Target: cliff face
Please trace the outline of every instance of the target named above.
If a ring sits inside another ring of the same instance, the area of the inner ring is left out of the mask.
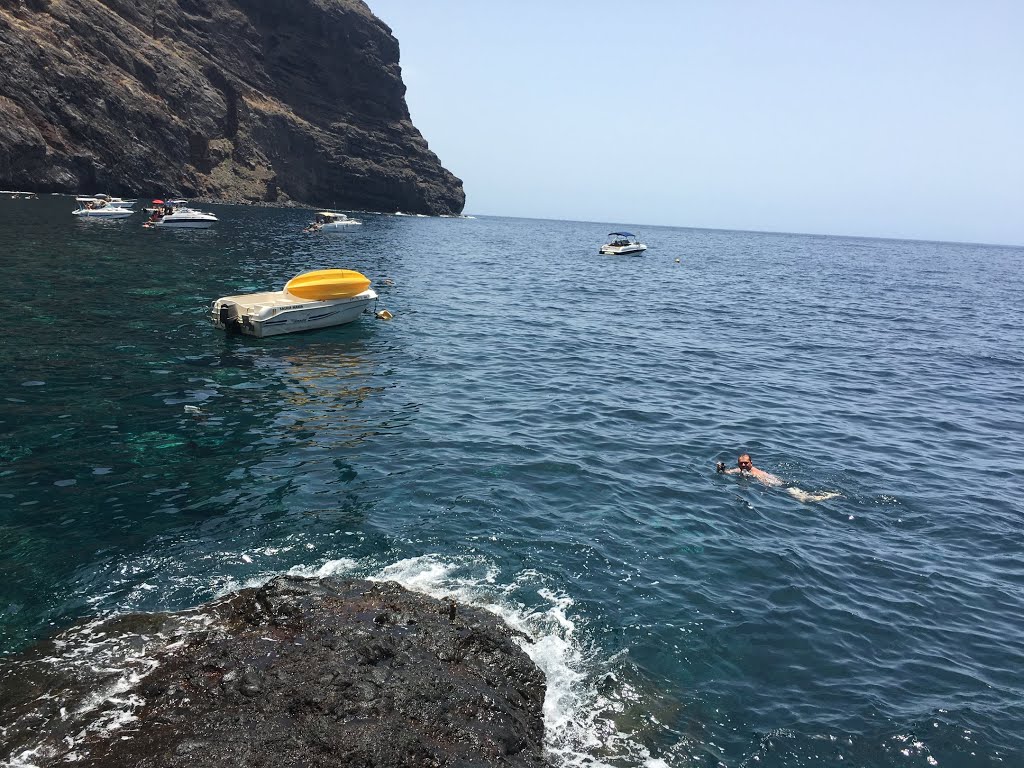
[[[460,213],[465,202],[461,181],[444,169],[410,119],[399,64],[398,41],[360,0],[0,0],[0,187],[38,191],[178,195],[236,201],[292,200],[341,208],[424,213]]]

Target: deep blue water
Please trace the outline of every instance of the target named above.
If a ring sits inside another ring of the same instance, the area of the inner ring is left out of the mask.
[[[1018,331],[1024,293],[1024,250],[1004,247],[500,218],[450,219],[363,215],[364,224],[340,236],[302,235],[307,211],[210,206],[222,219],[211,231],[145,231],[141,216],[118,222],[76,221],[69,197],[0,201],[4,339],[0,354],[0,651],[13,652],[84,617],[123,611],[181,609],[288,570],[392,578],[414,588],[484,604],[535,637],[530,652],[548,675],[547,727],[551,759],[563,764],[625,766],[1024,766],[1024,540],[1019,490],[1024,454],[1024,344]],[[298,271],[347,267],[370,275],[394,319],[262,340],[226,337],[208,324],[207,305],[221,295],[278,288]],[[799,488],[842,494],[816,504],[712,468],[742,452]],[[604,234],[620,226],[639,232],[650,248],[642,258],[597,256]]]

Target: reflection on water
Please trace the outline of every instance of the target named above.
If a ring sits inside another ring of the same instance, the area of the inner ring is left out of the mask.
[[[289,412],[299,417],[294,427],[314,431],[332,443],[339,438],[342,442],[337,445],[346,445],[378,433],[381,429],[370,423],[367,418],[375,412],[365,406],[365,401],[384,392],[386,388],[375,376],[374,367],[359,351],[333,344],[319,344],[305,348],[301,354],[289,354],[280,359],[279,374],[289,382],[282,396],[290,407]]]

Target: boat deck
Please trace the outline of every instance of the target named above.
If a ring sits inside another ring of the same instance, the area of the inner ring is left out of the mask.
[[[304,299],[283,291],[256,293],[222,297],[218,302],[231,302],[243,307],[274,307],[279,309],[284,307],[299,308],[305,306],[348,301],[355,299],[369,299],[376,298],[377,294],[370,288],[354,296],[323,301],[310,299]]]

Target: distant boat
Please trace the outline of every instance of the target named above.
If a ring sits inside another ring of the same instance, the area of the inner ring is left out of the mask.
[[[134,211],[129,207],[121,207],[113,205],[104,200],[97,200],[89,197],[86,201],[79,200],[79,209],[72,211],[72,215],[82,218],[113,219],[127,218],[133,215]]]
[[[361,225],[361,221],[353,219],[342,213],[324,211],[316,213],[314,221],[306,227],[305,232],[312,232],[321,231],[330,233],[344,231],[348,226],[355,225]]]
[[[371,281],[360,273],[350,270],[318,270],[301,274],[289,281],[284,290],[223,297],[212,303],[210,316],[214,326],[230,333],[241,333],[257,337],[262,337],[323,328],[350,323],[358,318],[379,295],[369,287]]]
[[[184,228],[203,229],[208,228],[220,220],[213,214],[185,207],[170,208],[170,213],[158,217],[158,213],[154,213],[152,219],[144,226],[151,226],[165,228]]]
[[[102,205],[119,208],[131,209],[137,201],[135,200],[127,200],[117,197],[111,197],[105,194],[97,194],[92,196],[76,196],[76,201],[88,207],[91,204],[97,206]]]
[[[634,233],[624,232],[613,232],[608,235],[609,241],[599,249],[599,254],[614,255],[639,254],[646,250],[647,246],[639,242]]]

